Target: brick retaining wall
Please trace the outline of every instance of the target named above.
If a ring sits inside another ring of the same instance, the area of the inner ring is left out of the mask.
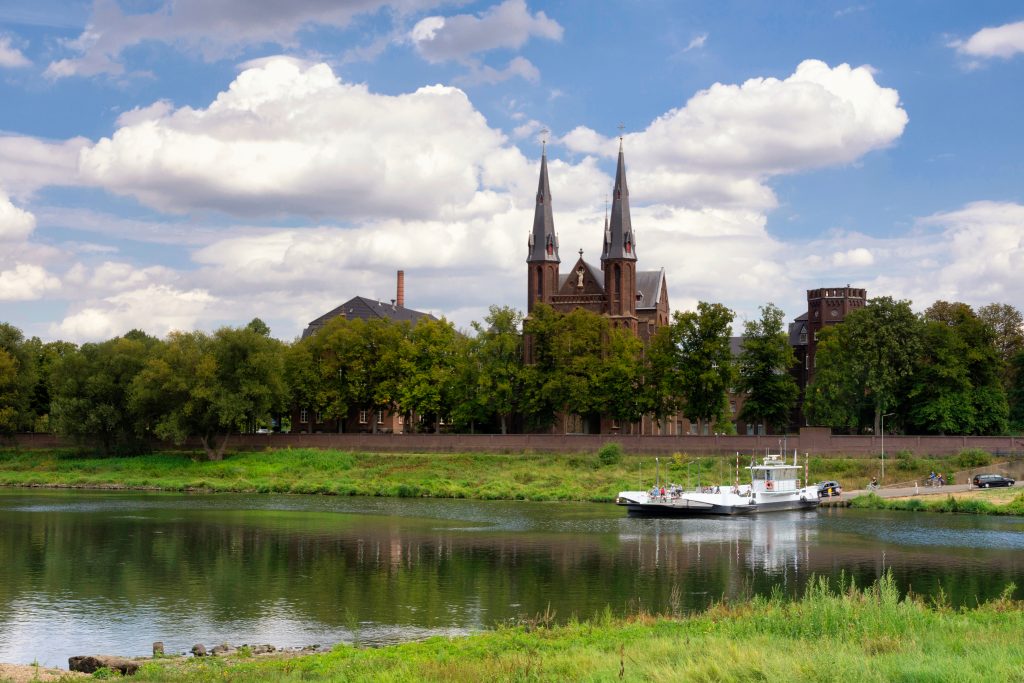
[[[384,434],[291,433],[231,435],[228,450],[260,450],[270,448],[314,448],[385,452],[595,452],[605,443],[618,441],[629,454],[669,454],[680,452],[697,455],[702,454],[763,453],[766,448],[774,452],[779,449],[781,436],[695,436],[567,435],[535,434],[488,435]],[[996,454],[1024,453],[1024,437],[896,436],[884,438],[886,453],[893,456],[899,451],[906,450],[918,456],[955,454],[965,448],[978,448]],[[831,435],[828,429],[808,428],[786,438],[787,451],[823,455],[877,456],[881,451],[881,437]],[[71,445],[67,441],[48,434],[23,434],[0,439],[0,444],[21,448],[53,448]],[[158,444],[156,448],[179,448],[168,444]],[[185,446],[198,449],[200,444],[196,441]]]

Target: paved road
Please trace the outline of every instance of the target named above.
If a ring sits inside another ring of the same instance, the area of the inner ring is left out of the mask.
[[[882,498],[896,498],[916,495],[921,496],[944,495],[965,492],[972,488],[970,484],[960,484],[931,487],[927,486],[911,487],[887,487],[875,492]],[[829,505],[842,504],[860,495],[870,493],[865,489],[845,490],[841,496],[821,500],[823,505]]]

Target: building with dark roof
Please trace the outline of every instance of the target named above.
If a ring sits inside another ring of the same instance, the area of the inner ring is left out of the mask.
[[[396,410],[374,410],[369,407],[351,407],[343,418],[323,416],[320,412],[294,406],[292,410],[292,431],[319,432],[363,432],[378,431],[384,433],[402,433],[405,429],[405,415]],[[405,307],[405,284],[404,271],[400,269],[397,273],[396,297],[389,302],[385,302],[360,296],[354,297],[310,322],[302,333],[303,340],[319,332],[330,321],[339,317],[350,320],[385,320],[398,323],[406,322],[413,325],[424,319],[437,320],[433,315]]]
[[[304,339],[320,330],[329,321],[338,317],[367,320],[380,319],[396,322],[407,322],[414,324],[423,318],[437,320],[431,314],[404,307],[404,271],[400,270],[397,273],[397,283],[396,298],[388,302],[384,302],[360,296],[354,297],[310,322],[303,332],[301,337]]]

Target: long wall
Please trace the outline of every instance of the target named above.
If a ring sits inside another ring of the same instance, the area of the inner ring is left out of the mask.
[[[768,449],[777,452],[782,442],[780,436],[646,436],[520,434],[510,435],[350,434],[325,433],[316,434],[257,434],[231,435],[228,450],[260,450],[268,448],[316,448],[380,452],[594,452],[607,442],[619,442],[627,453],[660,454],[684,453],[693,454],[759,454]],[[977,448],[996,454],[1024,454],[1024,437],[899,436],[884,437],[885,453],[895,456],[898,451],[906,450],[918,455],[951,455],[967,448]],[[832,435],[828,429],[806,428],[785,438],[786,451],[821,455],[877,456],[882,450],[882,437]],[[52,435],[23,434],[7,439],[0,438],[0,444],[25,448],[53,448],[70,444]],[[189,443],[187,447],[198,448],[198,443]],[[176,448],[162,443],[158,448]]]

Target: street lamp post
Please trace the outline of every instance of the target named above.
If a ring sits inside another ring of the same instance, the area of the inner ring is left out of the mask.
[[[884,486],[885,468],[885,461],[884,438],[885,431],[884,430],[884,419],[893,415],[896,413],[889,413],[881,415],[881,475],[882,483]]]

